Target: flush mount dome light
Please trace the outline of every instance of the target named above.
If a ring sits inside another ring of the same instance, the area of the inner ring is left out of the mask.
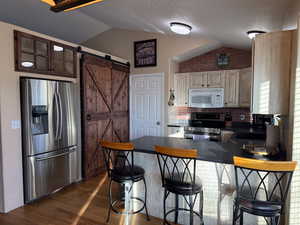
[[[21,65],[24,67],[28,68],[33,67],[34,63],[32,62],[24,61],[26,62],[22,62]]]
[[[57,52],[61,52],[64,51],[64,48],[60,46],[54,45],[53,48],[53,50]]]
[[[248,30],[247,34],[250,39],[254,39],[256,36],[257,35],[267,33],[265,31],[253,30],[249,31]]]
[[[175,33],[183,35],[186,35],[190,33],[192,29],[192,27],[186,24],[177,22],[173,22],[171,23],[170,24],[170,29]]]

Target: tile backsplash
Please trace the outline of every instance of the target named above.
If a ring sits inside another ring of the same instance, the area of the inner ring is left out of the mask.
[[[223,121],[226,112],[230,112],[232,116],[232,121],[235,122],[250,122],[250,108],[200,108],[182,107],[176,107],[172,110],[174,115],[173,117],[174,119],[180,121],[184,120],[188,120],[190,116],[190,113],[195,112],[216,112],[221,113],[221,118]]]

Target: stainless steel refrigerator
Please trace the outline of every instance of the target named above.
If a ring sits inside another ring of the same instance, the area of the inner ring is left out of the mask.
[[[21,78],[21,100],[22,122],[23,161],[24,173],[24,185],[25,203],[27,203],[56,191],[78,180],[80,175],[79,168],[79,154],[77,146],[77,125],[78,121],[75,110],[75,86],[70,82],[55,81],[26,78]]]

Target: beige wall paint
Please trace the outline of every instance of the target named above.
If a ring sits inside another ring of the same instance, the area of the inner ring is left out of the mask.
[[[129,60],[131,64],[131,74],[141,74],[164,73],[165,77],[165,94],[173,85],[173,75],[174,69],[173,58],[177,56],[183,55],[192,50],[213,45],[218,45],[218,42],[204,39],[196,39],[189,36],[170,36],[158,33],[152,33],[140,31],[135,31],[120,29],[111,29],[83,43],[83,45],[97,50],[106,52]],[[134,57],[133,42],[148,39],[152,39],[157,38],[158,56],[158,64],[156,67],[134,68]],[[165,112],[168,112],[167,105],[168,93],[165,96]],[[167,121],[167,113],[165,116],[165,121]]]
[[[11,120],[21,120],[20,110],[19,77],[21,76],[26,76],[44,78],[48,78],[60,80],[68,80],[74,82],[77,86],[77,99],[79,99],[79,79],[62,78],[39,74],[33,74],[14,71],[14,41],[13,30],[15,29],[59,42],[76,47],[77,45],[24,29],[7,23],[0,22],[0,47],[1,51],[0,56],[0,124],[1,142],[0,150],[2,150],[0,155],[2,175],[1,179],[2,183],[0,190],[1,198],[4,212],[7,212],[18,207],[23,205],[23,187],[22,164],[21,133],[21,129],[11,129]],[[104,53],[86,48],[82,49],[84,50],[99,55],[104,56]],[[115,57],[111,58],[124,62],[128,61]],[[78,101],[78,113],[80,115],[79,100]]]
[[[297,29],[298,15],[299,17],[300,11],[300,1],[298,0],[292,0],[291,4],[292,3],[286,12],[285,17],[283,19],[283,28],[284,30],[293,29]]]

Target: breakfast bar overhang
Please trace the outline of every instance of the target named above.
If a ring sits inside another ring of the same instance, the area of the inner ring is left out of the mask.
[[[245,144],[255,144],[256,141],[233,139],[226,143],[206,141],[195,141],[187,139],[164,137],[145,136],[131,141],[135,147],[135,164],[144,168],[146,172],[145,176],[148,187],[148,198],[149,214],[159,218],[163,218],[163,191],[157,159],[154,148],[157,145],[177,148],[190,149],[194,149],[198,150],[197,165],[197,174],[202,181],[204,194],[204,207],[203,212],[205,225],[226,225],[232,224],[233,206],[235,191],[233,156],[237,156],[249,158],[272,160],[283,160],[282,157],[267,158],[263,156],[246,153],[241,147]],[[244,218],[244,224],[251,225],[255,225],[264,224],[263,218],[255,217],[247,214]],[[179,224],[189,224],[189,214],[182,213],[179,217]],[[137,184],[133,191],[133,195],[140,197],[140,193],[143,193],[143,185]],[[167,207],[171,208],[174,204],[175,199],[172,195],[170,199],[167,203]],[[185,208],[185,203],[182,198],[179,202],[180,206]],[[258,141],[260,145],[262,143]],[[196,202],[196,205],[200,203]]]

